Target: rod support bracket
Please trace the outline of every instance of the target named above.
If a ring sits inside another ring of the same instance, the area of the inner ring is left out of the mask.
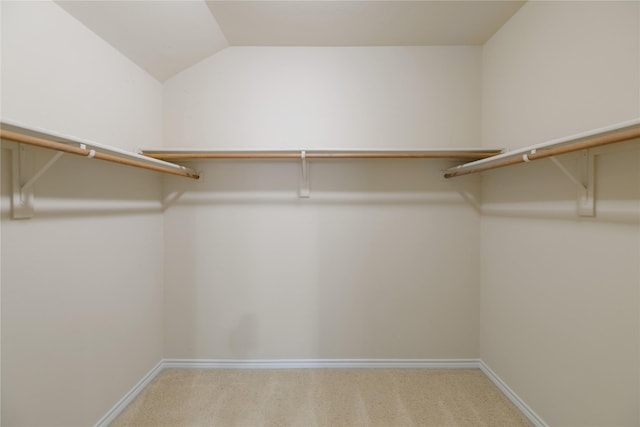
[[[595,217],[595,199],[594,195],[595,173],[595,155],[588,150],[585,150],[579,153],[580,157],[578,160],[578,173],[574,173],[567,168],[556,156],[548,157],[559,169],[577,188],[577,215],[584,217]]]
[[[300,156],[301,162],[299,184],[299,198],[310,198],[310,180],[309,167],[308,160],[306,156],[306,151],[302,150]]]
[[[17,144],[10,148],[12,155],[12,215],[13,219],[28,219],[34,217],[34,194],[33,187],[37,180],[63,156],[63,152],[54,153],[45,164],[34,173],[34,156],[32,151],[27,149],[24,144]]]
[[[25,185],[29,180],[25,177],[32,176],[33,168],[33,155],[31,151],[27,150],[23,144],[18,144],[12,151],[12,215],[13,219],[31,219],[34,215],[34,198],[33,187]]]
[[[33,218],[34,212],[34,201],[33,186],[43,174],[60,159],[64,153],[62,152],[54,153],[44,165],[34,173],[35,156],[32,150],[27,149],[26,145],[7,141],[6,146],[11,152],[11,217],[14,219],[26,219]]]
[[[179,190],[181,191],[174,191],[170,193],[163,197],[163,199],[161,203],[162,211],[164,212],[181,198],[185,191]]]
[[[584,188],[578,190],[578,204],[577,211],[579,216],[588,217],[595,217],[595,155],[588,150],[586,150],[580,153],[581,158],[579,163],[581,169],[582,179],[585,184]]]

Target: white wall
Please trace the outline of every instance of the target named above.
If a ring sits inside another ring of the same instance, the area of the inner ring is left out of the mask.
[[[94,424],[161,359],[163,348],[162,325],[163,289],[163,220],[158,201],[161,196],[161,179],[153,173],[66,155],[35,184],[35,218],[16,221],[9,218],[10,158],[6,151],[2,157],[2,426],[84,426]],[[162,86],[51,2],[2,2],[2,117],[125,148],[132,148],[146,141],[160,144]],[[52,152],[34,149],[40,165]]]
[[[439,171],[447,166],[443,161],[344,160],[311,162],[311,200],[297,199],[299,166],[297,161],[222,161],[197,164],[205,176],[200,183],[173,183],[167,191],[188,190],[165,214],[166,282],[166,357],[200,358],[470,358],[478,356],[478,325],[479,216],[457,191],[477,191],[475,181],[444,182]],[[479,132],[480,49],[476,48],[230,48],[167,81],[165,93],[165,139],[167,146],[195,146],[215,148],[402,148],[471,146]]]
[[[598,155],[597,220],[580,220],[574,216],[575,190],[557,170],[543,162],[484,173],[482,219],[460,193],[480,194],[477,180],[467,178],[444,182],[440,177],[443,161],[312,161],[311,200],[297,199],[298,163],[273,161],[198,163],[205,176],[198,184],[168,177],[165,191],[188,191],[162,216],[159,211],[160,181],[152,173],[65,156],[36,186],[36,219],[16,222],[8,218],[9,161],[2,155],[2,425],[86,425],[95,422],[163,356],[195,358],[481,358],[551,425],[637,425],[639,364],[640,184],[637,141]],[[229,48],[167,81],[162,112],[161,86],[52,3],[2,2],[2,117],[126,148],[159,145],[164,112],[164,145],[216,148],[392,148],[465,147],[479,144],[514,148],[640,116],[639,15],[637,2],[528,2],[485,47],[365,48]],[[47,153],[36,152],[41,163]]]
[[[552,163],[544,161],[483,173],[481,241],[481,358],[551,426],[638,426],[639,337],[640,177],[640,144],[638,140],[600,151],[596,159],[596,219],[586,219],[575,216],[576,190]],[[640,117],[640,5],[636,2],[528,2],[483,48],[483,145],[519,147]],[[570,167],[575,167],[579,155],[567,155],[561,159]]]
[[[237,149],[250,148],[272,149],[353,148],[395,148],[468,147],[478,145],[480,76],[479,72],[480,49],[471,47],[341,48],[269,48],[237,47],[226,49],[177,75],[165,83],[165,142],[167,146],[182,146]]]
[[[482,113],[483,117],[482,140],[484,145],[512,148],[517,148],[637,118],[640,100],[638,49],[638,2],[614,1],[530,1],[506,23],[496,35],[485,44],[483,51]]]
[[[125,149],[134,150],[140,146],[158,145],[162,137],[161,116],[158,110],[162,95],[159,83],[54,3],[49,1],[27,2],[2,1],[3,15],[2,42],[2,118],[41,128],[49,129]]]

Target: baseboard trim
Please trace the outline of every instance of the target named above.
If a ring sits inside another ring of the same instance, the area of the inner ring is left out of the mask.
[[[107,427],[135,398],[164,368],[163,365],[163,361],[161,361],[153,368],[120,400],[93,426],[95,427]]]
[[[210,369],[297,369],[320,368],[398,368],[449,369],[480,368],[480,361],[476,359],[287,359],[253,360],[199,359],[164,359],[162,368],[180,368],[187,369],[191,368]]]
[[[526,404],[498,375],[490,369],[488,365],[484,361],[480,360],[479,363],[479,368],[523,414],[535,427],[549,427],[547,423]]]
[[[173,368],[188,369],[298,369],[321,368],[376,368],[421,369],[480,369],[524,415],[535,427],[549,427],[541,418],[480,359],[272,359],[248,360],[226,359],[163,359],[152,369],[102,418],[93,427],[107,427],[156,376],[165,369]]]

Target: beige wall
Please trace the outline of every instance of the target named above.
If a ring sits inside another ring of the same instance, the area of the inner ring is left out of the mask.
[[[596,219],[576,217],[576,189],[551,162],[543,161],[484,173],[481,236],[481,358],[548,423],[554,426],[636,426],[640,422],[638,408],[639,352],[639,298],[640,143],[636,141],[596,152]],[[638,2],[529,2],[485,45],[483,53],[483,145],[519,147],[640,117],[640,11]],[[578,154],[561,158],[570,167],[576,167]]]
[[[156,174],[70,156],[63,157],[35,184],[35,217],[30,220],[13,220],[9,218],[10,156],[3,149],[2,178],[2,426],[92,426],[162,358],[163,254],[162,244],[161,181]],[[161,141],[161,85],[135,66],[51,2],[2,2],[2,117],[130,149],[145,141]],[[51,155],[51,151],[34,150],[40,165]]]
[[[299,162],[258,161],[201,163],[203,182],[169,187],[168,191],[189,189],[165,215],[166,281],[166,357],[194,358],[477,358],[479,216],[457,191],[477,191],[476,182],[444,182],[439,173],[447,163],[426,160],[408,161],[311,161],[311,200],[297,199]],[[213,148],[246,147],[345,148],[407,148],[468,145],[479,132],[479,48],[311,48],[229,48],[167,82],[165,96],[166,145],[198,145]]]
[[[393,148],[466,147],[478,145],[480,93],[480,47],[455,47],[340,48],[242,47],[228,48],[177,75],[165,83],[165,142],[167,146],[181,146],[240,149],[247,148],[277,149],[350,148]]]
[[[16,1],[2,1],[3,18],[2,35],[2,118],[66,134],[125,149],[134,150],[143,145],[157,145],[162,138],[161,111],[162,95],[161,84],[51,1],[24,2]]]
[[[507,22],[483,48],[482,111],[483,120],[482,137],[484,145],[517,148],[637,118],[640,91],[638,53],[638,1],[530,1]]]
[[[640,220],[639,141],[598,152],[597,219],[582,219],[575,216],[575,188],[550,163],[540,162],[484,173],[482,187],[475,177],[443,181],[439,174],[446,161],[311,161],[311,199],[298,199],[298,162],[264,161],[221,161],[195,164],[204,174],[200,183],[166,178],[164,192],[187,191],[163,216],[158,209],[163,190],[155,174],[66,156],[36,185],[36,218],[20,222],[8,219],[9,158],[2,155],[2,425],[92,425],[162,358],[481,358],[552,426],[638,425],[640,334]],[[161,86],[52,3],[2,2],[2,117],[129,149],[160,144],[214,148],[392,148],[459,147],[480,145],[513,148],[640,117],[639,7],[637,2],[528,2],[483,49],[466,47],[387,48],[229,48],[173,78]],[[464,197],[481,195],[482,217]],[[563,159],[571,167],[578,159],[574,154]],[[37,151],[39,163],[48,153]]]

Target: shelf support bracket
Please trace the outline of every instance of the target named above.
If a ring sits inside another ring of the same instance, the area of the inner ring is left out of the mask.
[[[24,192],[31,188],[39,178],[63,156],[65,152],[57,152],[48,160],[46,164],[41,167],[24,185],[22,185],[21,191]]]
[[[309,166],[308,161],[306,157],[306,152],[303,150],[300,157],[301,159],[300,177],[299,186],[299,198],[310,198],[310,187]]]
[[[34,197],[33,186],[42,175],[48,170],[61,158],[64,153],[60,152],[55,153],[37,172],[33,173],[34,167],[34,160],[32,152],[26,148],[24,144],[18,144],[17,147],[12,148],[12,185],[13,189],[12,200],[12,217],[15,219],[26,219],[34,217]]]
[[[163,213],[165,211],[180,199],[184,193],[184,191],[174,191],[164,197],[161,203]]]
[[[585,217],[595,217],[595,199],[594,194],[595,172],[595,156],[587,150],[580,153],[579,166],[579,176],[573,173],[555,156],[551,156],[550,159],[560,170],[576,187],[578,192],[577,197],[577,215]]]
[[[25,145],[19,144],[15,148],[11,150],[12,154],[12,215],[13,219],[28,219],[33,217],[34,213],[34,195],[32,186],[24,186],[27,181],[25,177],[31,175],[33,168],[33,160],[32,153],[26,149]]]

